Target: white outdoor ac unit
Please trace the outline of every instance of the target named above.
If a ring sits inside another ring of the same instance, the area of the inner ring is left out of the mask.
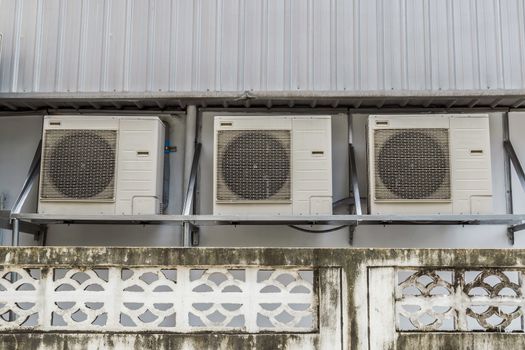
[[[217,116],[214,122],[215,143],[214,160],[214,214],[285,215],[319,215],[332,213],[331,116]]]
[[[158,117],[124,116],[46,116],[44,119],[42,157],[40,179],[38,212],[49,214],[101,214],[134,215],[157,214],[161,212],[163,173],[163,151],[165,135],[164,125]]]
[[[487,115],[373,115],[369,117],[368,132],[369,168],[369,208],[371,214],[477,214],[490,213],[492,209],[492,192],[489,120]]]

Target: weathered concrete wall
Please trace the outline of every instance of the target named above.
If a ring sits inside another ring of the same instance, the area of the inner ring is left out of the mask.
[[[380,291],[379,301],[383,302],[400,285],[397,280],[395,285],[372,285],[369,278],[371,271],[397,270],[416,270],[427,275],[432,271],[490,271],[499,271],[504,274],[519,273],[517,295],[509,300],[518,302],[520,308],[523,303],[521,275],[525,250],[428,250],[406,249],[248,249],[197,248],[185,249],[155,248],[0,248],[0,261],[5,271],[16,267],[31,268],[77,268],[81,270],[96,268],[131,268],[147,267],[153,270],[186,267],[204,268],[223,267],[230,269],[254,266],[276,269],[283,268],[295,268],[334,271],[340,271],[340,293],[328,292],[326,302],[320,301],[321,306],[341,298],[342,310],[340,321],[342,332],[340,337],[334,332],[331,338],[340,339],[341,348],[350,349],[372,349],[408,349],[417,344],[418,348],[459,349],[521,348],[525,345],[524,328],[510,332],[505,329],[494,329],[489,332],[455,331],[401,331],[394,326],[384,329],[382,321],[375,322],[369,314],[376,306],[378,301],[370,297],[370,290]],[[301,334],[288,332],[275,334],[265,333],[249,334],[245,332],[199,332],[187,334],[165,332],[115,333],[101,331],[93,333],[59,332],[35,332],[14,329],[0,334],[0,347],[27,349],[95,349],[116,348],[139,349],[195,349],[212,348],[287,349],[304,348],[325,349],[317,332]],[[489,292],[483,301],[494,304],[504,300],[498,293],[504,286],[500,283],[511,283],[500,280],[493,283],[489,281],[485,287]],[[393,309],[382,312],[383,318],[395,313]],[[319,322],[323,322],[323,307],[320,308]],[[420,288],[429,290],[434,287],[429,283]],[[379,338],[368,337],[372,329]],[[471,300],[483,300],[475,296]]]

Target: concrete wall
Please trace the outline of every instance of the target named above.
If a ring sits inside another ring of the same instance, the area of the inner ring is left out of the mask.
[[[452,227],[448,226],[359,226],[356,232],[354,244],[361,247],[477,247],[483,248],[508,247],[505,226]],[[50,227],[47,245],[154,246],[174,246],[180,243],[180,228],[176,226],[142,226],[56,225]],[[12,205],[23,182],[41,133],[41,117],[0,117],[0,193],[7,193],[7,206]],[[201,244],[205,246],[336,246],[343,247],[348,245],[348,229],[322,235],[302,233],[285,227],[242,227],[217,226],[201,228]],[[199,200],[199,209],[201,214],[212,213],[212,155],[213,115],[226,112],[202,112],[202,129],[203,151],[200,165]],[[344,198],[348,192],[348,163],[346,158],[347,120],[345,115],[340,114],[333,117],[333,182],[335,199]],[[491,114],[491,131],[494,201],[495,214],[504,214],[505,210],[501,113]],[[182,193],[182,176],[184,144],[184,119],[176,116],[172,122],[172,143],[178,147],[178,152],[171,155],[171,176],[172,180],[168,213],[175,214],[180,212]],[[361,194],[366,195],[365,115],[356,115],[354,119],[355,139]],[[525,113],[512,113],[510,117],[512,141],[519,156],[525,163],[525,140],[520,133],[525,127]],[[525,213],[525,195],[515,178],[513,184],[516,213]],[[525,246],[525,233],[516,235],[516,247]],[[21,240],[22,244],[34,244],[30,236],[24,235]],[[4,237],[4,244],[10,243],[9,237]]]
[[[389,349],[393,350],[416,349],[525,349],[524,327],[520,307],[523,303],[523,250],[429,249],[209,248],[205,249],[72,247],[0,248],[0,261],[5,273],[15,271],[21,275],[16,282],[34,286],[34,291],[11,288],[8,281],[3,282],[5,289],[0,291],[0,297],[12,304],[23,298],[12,310],[18,315],[31,312],[32,320],[21,316],[22,328],[15,321],[0,323],[0,349],[11,349],[15,343],[24,349],[155,349],[341,349],[364,350]],[[169,313],[176,312],[176,323],[172,326],[146,321],[148,316],[137,317],[142,312],[164,319],[166,314],[154,306],[170,304]],[[282,308],[289,309],[290,323],[272,322],[274,328],[259,322],[259,314],[279,321]],[[243,328],[233,328],[223,305],[232,305],[231,301],[240,308],[233,311],[234,319],[240,316]],[[294,316],[304,311],[317,316],[315,321],[298,322]],[[480,301],[491,310],[499,309],[498,316],[488,317],[479,307]],[[89,315],[88,322],[78,322],[80,317],[69,317],[79,309]],[[133,316],[134,324],[120,324],[127,314]],[[265,310],[263,305],[278,303],[281,308]],[[207,316],[210,321],[190,322],[194,316],[202,319]],[[313,307],[294,311],[297,306],[305,304]],[[96,310],[83,305],[99,303]],[[92,318],[105,325],[90,324]],[[33,273],[21,272],[21,266]],[[218,268],[212,273],[203,269]],[[85,288],[86,283],[98,289]],[[450,312],[442,312],[444,304]],[[64,290],[67,283],[73,290]],[[426,323],[430,317],[437,322]],[[62,313],[64,322],[58,322]],[[135,311],[136,303],[142,307]]]

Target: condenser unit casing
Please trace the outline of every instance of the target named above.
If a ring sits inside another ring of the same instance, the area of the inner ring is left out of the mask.
[[[331,144],[331,116],[216,116],[214,122],[214,215],[324,215],[332,213],[332,167]]]
[[[444,115],[373,115],[369,117],[368,128],[369,198],[369,210],[371,214],[483,214],[492,212],[492,185],[489,122],[488,115]]]
[[[162,205],[163,163],[164,158],[163,151],[165,134],[164,125],[158,117],[138,116],[46,116],[44,119],[42,157],[40,177],[38,212],[44,214],[132,215],[160,214]]]

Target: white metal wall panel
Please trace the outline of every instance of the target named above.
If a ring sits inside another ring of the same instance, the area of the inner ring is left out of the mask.
[[[0,58],[0,92],[76,92],[241,91],[249,90],[262,91],[472,90],[521,89],[525,88],[525,6],[522,0],[195,0],[0,0],[0,32],[3,36]]]

